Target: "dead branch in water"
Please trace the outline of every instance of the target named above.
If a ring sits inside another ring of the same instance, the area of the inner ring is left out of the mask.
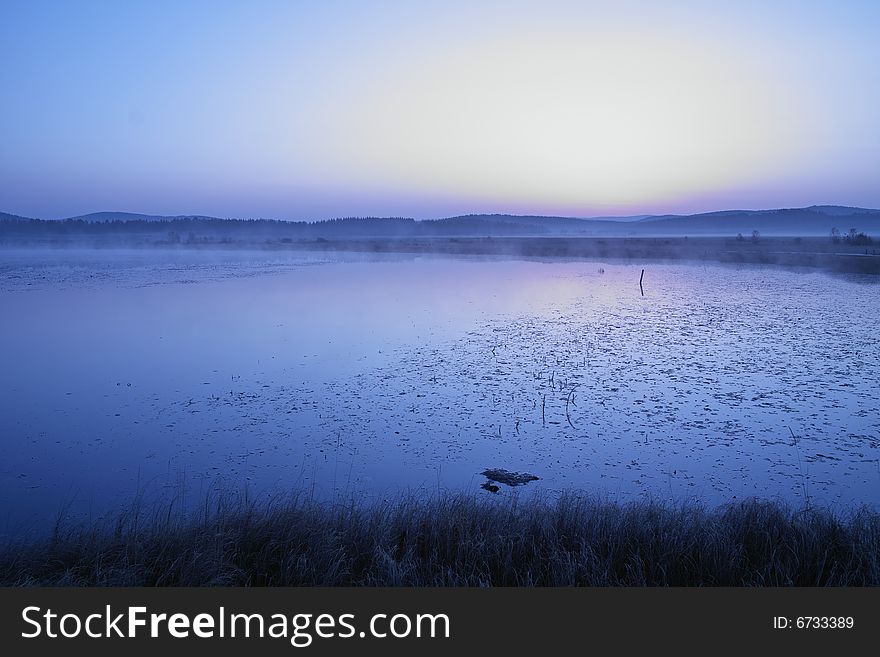
[[[802,490],[806,506],[809,508],[810,504],[810,498],[808,489],[806,483],[806,477],[804,471],[799,449],[799,437],[794,434],[790,426],[788,428],[793,440],[793,446],[795,447],[798,463],[799,472],[801,477],[801,482]]]
[[[570,418],[569,411],[569,405],[576,405],[574,398],[574,389],[573,387],[566,398],[565,414],[568,424],[574,429],[576,429],[572,422]]]

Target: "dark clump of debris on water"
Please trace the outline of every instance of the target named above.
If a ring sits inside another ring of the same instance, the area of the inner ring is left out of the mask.
[[[513,487],[526,484],[532,481],[536,481],[540,478],[530,473],[513,472],[500,468],[485,469],[481,474],[487,478],[487,481],[480,486],[484,489],[496,494],[500,488],[495,484],[500,483]]]

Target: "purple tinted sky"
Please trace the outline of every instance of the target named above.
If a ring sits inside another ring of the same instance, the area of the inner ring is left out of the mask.
[[[488,2],[252,2],[5,2],[0,9],[0,84],[5,91],[0,113],[0,210],[31,216],[60,217],[102,210],[310,219],[352,215],[400,215],[427,218],[472,211],[581,215],[679,212],[831,203],[880,207],[880,44],[880,3],[871,1],[803,2]]]

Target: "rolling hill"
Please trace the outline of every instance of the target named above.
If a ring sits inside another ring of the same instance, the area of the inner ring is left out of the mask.
[[[875,236],[880,235],[880,210],[830,205],[816,205],[804,208],[760,210],[729,210],[687,215],[642,215],[623,217],[578,218],[574,217],[492,214],[463,215],[433,220],[387,217],[352,217],[310,222],[224,219],[200,215],[163,216],[124,212],[99,212],[57,220],[39,220],[0,212],[0,229],[3,235],[29,234],[52,235],[132,233],[154,234],[165,233],[229,234],[241,238],[249,235],[256,238],[315,239],[422,237],[561,236],[597,237],[661,237],[750,235],[756,230],[764,236],[828,236],[834,227],[845,233],[852,229]]]

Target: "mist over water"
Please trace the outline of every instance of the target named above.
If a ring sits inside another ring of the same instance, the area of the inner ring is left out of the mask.
[[[0,426],[5,452],[0,469],[0,533],[43,531],[60,514],[85,519],[123,508],[139,491],[150,496],[172,490],[194,503],[210,491],[245,488],[257,498],[305,488],[320,498],[381,497],[404,491],[427,495],[446,489],[479,491],[485,467],[527,471],[541,478],[517,490],[549,494],[573,487],[625,500],[647,496],[718,503],[755,495],[849,507],[880,502],[880,348],[877,287],[867,279],[774,269],[675,264],[647,266],[644,297],[639,293],[639,265],[582,261],[241,251],[4,250],[0,252],[0,338],[7,349],[0,375]]]

